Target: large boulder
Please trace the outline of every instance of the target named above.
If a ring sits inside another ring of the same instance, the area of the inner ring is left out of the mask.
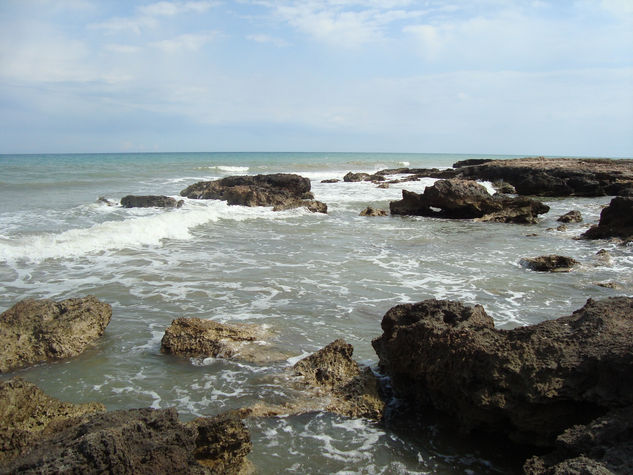
[[[520,263],[531,270],[542,272],[568,272],[572,270],[572,268],[580,263],[576,260],[570,257],[557,255],[546,255],[533,258],[522,258]]]
[[[304,204],[312,211],[324,212],[322,207],[316,205],[310,193],[311,184],[309,179],[295,174],[287,174],[279,173],[275,174],[250,176],[232,176],[213,181],[201,182],[192,185],[181,191],[180,196],[196,199],[212,199],[225,200],[229,205],[256,206],[272,206],[277,210],[281,210],[298,207]]]
[[[183,357],[205,358],[207,357],[240,359],[251,362],[260,363],[285,360],[288,356],[268,346],[264,341],[270,337],[270,332],[260,325],[240,323],[225,324],[193,317],[188,319],[183,317],[174,320],[166,330],[161,342],[161,352]]]
[[[179,422],[176,410],[172,408],[159,410],[147,409],[122,410],[88,416],[65,426],[61,426],[53,433],[36,441],[28,451],[10,462],[0,466],[0,473],[104,473],[137,474],[176,473],[197,474],[220,473],[239,474],[246,462],[244,458],[251,448],[250,435],[240,420],[226,415],[198,419],[186,424]]]
[[[496,330],[492,319],[481,306],[467,307],[458,302],[429,300],[414,304],[399,305],[387,311],[382,321],[383,335],[373,341],[382,369],[390,376],[396,393],[418,407],[431,406],[450,414],[459,420],[462,431],[480,429],[507,435],[514,441],[535,445],[551,446],[559,433],[576,424],[584,424],[612,409],[633,404],[633,298],[619,297],[598,301],[588,300],[585,306],[571,315],[535,325],[509,330]]]
[[[601,239],[615,237],[629,240],[633,238],[633,198],[614,197],[608,206],[602,210],[600,217],[599,224],[590,228],[581,237],[587,239]]]
[[[300,376],[306,385],[326,392],[331,395],[331,400],[326,410],[349,417],[364,417],[381,420],[385,404],[379,392],[379,385],[375,376],[369,367],[362,367],[352,359],[353,347],[342,339],[338,339],[311,355],[297,362],[293,368],[295,375]]]
[[[56,425],[64,424],[68,421],[90,414],[105,412],[105,407],[99,403],[74,404],[61,401],[47,395],[35,385],[17,377],[7,381],[0,382],[0,462],[14,458],[27,450],[40,438],[51,432]]]
[[[536,223],[539,215],[549,211],[549,207],[538,201],[522,197],[511,197],[499,195],[491,196],[484,186],[474,181],[457,179],[439,180],[425,189],[423,194],[402,190],[403,200],[390,202],[391,215],[408,215],[460,219],[477,219],[481,221],[487,221],[517,223]]]
[[[4,312],[0,316],[0,372],[6,372],[18,368],[44,362],[76,356],[103,334],[112,316],[111,305],[99,301],[94,295],[83,298],[68,299],[60,302],[49,300],[23,300]]]
[[[151,207],[168,208],[180,208],[184,202],[183,200],[176,200],[175,198],[159,195],[149,195],[145,196],[127,195],[121,199],[121,206],[125,208],[134,208],[138,207],[143,208]]]

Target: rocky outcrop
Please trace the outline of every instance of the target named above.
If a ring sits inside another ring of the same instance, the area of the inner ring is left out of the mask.
[[[185,200],[177,200],[170,197],[153,195],[143,196],[127,195],[121,199],[121,206],[125,208],[134,208],[138,207],[143,208],[151,207],[168,208],[181,208]]]
[[[0,382],[0,462],[9,460],[25,452],[39,439],[53,431],[56,426],[89,414],[105,412],[105,407],[98,403],[76,404],[60,401],[47,395],[35,385],[20,378],[14,378],[7,381]]]
[[[569,223],[579,223],[583,221],[582,215],[580,211],[576,210],[573,210],[560,216],[557,220],[558,222]]]
[[[572,270],[572,268],[580,263],[576,260],[570,257],[555,255],[548,255],[544,256],[540,256],[535,258],[525,258],[521,259],[520,264],[532,270],[542,272],[568,272]]]
[[[633,405],[623,409],[614,410],[585,425],[577,425],[569,428],[556,438],[556,450],[549,454],[530,458],[524,465],[524,472],[528,475],[547,475],[581,473],[592,474],[628,474],[633,473]]]
[[[388,215],[387,211],[386,211],[382,209],[377,209],[372,207],[368,207],[361,211],[360,216],[366,216],[370,217],[381,216],[386,216]]]
[[[293,368],[295,375],[300,376],[305,384],[314,388],[325,390],[332,395],[332,399],[326,410],[350,417],[366,417],[374,419],[381,419],[384,408],[384,403],[380,395],[378,382],[370,368],[361,366],[352,359],[353,347],[342,339],[338,339],[315,353],[297,362]]]
[[[123,410],[88,416],[66,426],[61,426],[53,433],[38,440],[25,454],[0,467],[0,471],[15,473],[29,472],[40,473],[109,473],[132,474],[180,473],[195,474],[222,473],[239,474],[245,461],[244,457],[251,449],[250,435],[241,422],[228,416],[198,419],[186,425],[178,421],[178,415],[175,409],[154,410],[148,409]]]
[[[309,179],[295,174],[287,174],[279,173],[275,174],[250,176],[232,176],[213,181],[199,182],[184,189],[180,194],[181,196],[196,199],[212,199],[225,200],[229,205],[256,206],[271,206],[278,210],[288,209],[301,206],[303,199],[308,200],[304,204],[313,209],[322,209],[322,207],[316,207],[312,195],[305,195],[310,192],[311,184]]]
[[[403,190],[403,200],[390,202],[391,215],[409,215],[458,219],[477,219],[481,221],[516,223],[534,223],[538,221],[538,215],[549,211],[549,207],[540,202],[523,197],[493,196],[489,194],[485,187],[473,181],[456,179],[439,180],[432,186],[426,188],[423,194]]]
[[[462,162],[456,170],[462,178],[494,181],[501,179],[513,185],[518,193],[522,195],[555,196],[605,196],[612,195],[633,196],[633,160],[587,159],[572,159],[535,157],[518,159],[486,161],[482,163],[471,161]]]
[[[78,355],[89,345],[102,335],[111,318],[112,312],[110,305],[101,302],[93,296],[69,299],[59,302],[48,300],[23,300],[4,312],[0,316],[0,347],[4,349],[0,354],[0,372],[6,372],[18,368],[43,362],[57,360]]]
[[[596,301],[588,300],[585,306],[569,316],[513,330],[496,330],[492,319],[481,306],[467,307],[458,302],[432,300],[397,306],[387,312],[382,321],[383,335],[372,342],[380,360],[380,366],[391,378],[395,393],[410,401],[414,407],[432,406],[455,417],[464,431],[479,429],[507,435],[514,441],[533,445],[552,446],[558,434],[575,425],[585,424],[613,409],[630,406],[633,402],[633,298],[620,297]]]
[[[633,239],[633,198],[614,197],[608,206],[602,210],[600,217],[599,224],[592,227],[580,236],[585,239],[602,239],[615,237],[627,240]]]
[[[334,179],[334,178],[332,179],[327,179],[321,180],[321,183],[328,184],[337,183],[341,181],[338,179]]]
[[[223,358],[233,358],[257,363],[261,363],[285,360],[288,356],[268,346],[263,342],[272,336],[263,326],[251,324],[222,324],[214,321],[195,318],[178,318],[167,328],[161,342],[161,352],[178,356],[204,358],[208,357]]]
[[[358,173],[348,172],[343,178],[344,182],[350,182],[373,181],[384,181],[386,177],[382,174],[371,174],[362,172]]]

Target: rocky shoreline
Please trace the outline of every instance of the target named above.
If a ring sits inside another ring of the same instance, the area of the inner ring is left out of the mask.
[[[394,397],[403,402],[411,420],[430,409],[445,414],[462,434],[499,434],[532,451],[522,463],[525,474],[584,473],[633,473],[633,297],[614,297],[589,301],[571,315],[511,330],[499,330],[481,305],[469,306],[451,300],[429,300],[392,307],[382,318],[382,335],[372,341],[379,360],[379,369],[364,366],[353,360],[353,346],[340,339],[289,366],[277,378],[296,392],[297,398],[282,404],[260,404],[181,423],[175,409],[133,409],[108,412],[100,402],[75,405],[49,397],[33,384],[16,377],[0,383],[0,473],[66,471],[76,473],[249,473],[254,470],[247,457],[253,445],[244,418],[280,417],[321,410],[352,418],[366,418],[388,426]],[[372,181],[384,186],[391,174],[408,175],[404,181],[433,176],[439,180],[420,194],[403,190],[403,199],[390,203],[390,214],[511,223],[534,224],[550,207],[527,196],[492,195],[472,178],[513,186],[518,195],[551,196],[598,196],[619,192],[602,211],[599,222],[581,235],[583,239],[633,240],[633,161],[605,161],[526,159],[459,163],[449,170],[394,169],[371,174],[347,174],[345,182]],[[99,340],[113,316],[111,306],[90,296],[58,302],[25,300],[0,314],[0,374],[75,357]],[[215,322],[194,317],[181,317],[165,328],[160,358],[223,358],[257,364],[284,364],[290,355],[274,341],[274,329],[251,324]],[[278,174],[228,178],[189,186],[180,194],[190,199],[223,199],[230,205],[271,206],[276,210],[305,207],[311,211],[326,212],[328,206],[314,199],[308,179],[294,175]],[[580,263],[566,256],[549,255],[523,259],[521,264],[536,271],[567,272]],[[125,199],[132,206],[181,207],[174,198],[148,196]],[[582,222],[579,212],[571,212],[559,218],[562,222]],[[368,207],[361,216],[386,216],[388,212]]]

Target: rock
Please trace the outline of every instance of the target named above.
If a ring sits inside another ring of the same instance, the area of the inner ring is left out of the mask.
[[[389,189],[391,184],[384,182],[377,185],[377,188],[384,189]]]
[[[281,205],[278,205],[273,208],[273,211],[281,211],[303,207],[314,213],[320,213],[327,214],[327,205],[321,201],[313,200],[290,200],[285,203]]]
[[[468,159],[460,161],[459,161],[453,164],[453,168],[459,168],[467,166],[479,165],[491,162],[494,160],[492,159]]]
[[[36,440],[51,432],[55,426],[86,415],[105,411],[105,407],[98,403],[76,404],[60,401],[47,395],[35,385],[17,377],[7,381],[0,382],[0,463],[14,458],[24,452],[34,444]]]
[[[633,238],[633,198],[616,197],[611,200],[609,205],[601,211],[600,219],[598,225],[592,227],[581,236],[581,238],[588,239],[602,239],[616,237],[628,240]]]
[[[483,163],[462,163],[457,170],[463,178],[494,181],[502,179],[514,186],[519,195],[558,196],[588,196],[629,195],[633,189],[633,160],[585,159],[572,159],[535,157],[531,158],[487,161]]]
[[[552,446],[557,435],[576,424],[585,424],[611,410],[633,404],[633,298],[619,297],[596,301],[589,299],[584,307],[565,317],[511,330],[496,330],[492,319],[481,306],[467,307],[458,302],[429,300],[414,304],[399,305],[387,311],[382,321],[383,335],[372,342],[380,360],[380,367],[390,376],[396,395],[410,401],[414,408],[432,406],[455,417],[462,431],[477,429],[506,435],[516,442],[533,445]]]
[[[337,183],[341,181],[338,179],[325,179],[320,182],[326,184]]]
[[[165,196],[157,196],[153,195],[145,196],[139,196],[129,195],[121,198],[121,206],[125,208],[134,208],[138,207],[143,208],[151,207],[168,208],[181,208],[185,200],[177,200],[173,198]]]
[[[270,334],[263,326],[251,324],[223,324],[209,320],[206,320],[195,318],[178,318],[167,328],[161,342],[161,352],[183,357],[206,358],[206,357],[239,359],[257,363],[261,363],[286,360],[288,356],[263,344],[263,340],[270,338]]]
[[[361,211],[360,216],[368,216],[372,217],[377,216],[386,216],[388,215],[387,211],[381,209],[377,209],[370,207],[368,207]]]
[[[579,223],[583,221],[583,219],[580,211],[576,210],[572,210],[558,218],[557,221],[565,223]]]
[[[381,419],[384,408],[384,403],[380,395],[378,381],[369,367],[362,368],[352,359],[353,347],[342,339],[338,339],[315,353],[297,362],[293,367],[295,374],[302,377],[305,384],[317,388],[321,388],[332,394],[332,400],[326,410],[350,417],[365,417],[375,419]]]
[[[516,190],[514,186],[501,180],[499,180],[492,183],[492,184],[494,188],[498,193],[505,194],[516,194]]]
[[[563,232],[568,230],[568,228],[567,226],[563,224],[564,225],[559,225],[556,229],[556,231]]]
[[[278,173],[278,174],[247,176],[232,176],[213,181],[196,183],[181,191],[181,196],[196,199],[212,199],[225,200],[229,205],[256,206],[271,206],[278,210],[289,209],[304,205],[310,208],[322,210],[325,204],[309,199],[303,202],[306,193],[310,192],[311,184],[309,179],[298,175]]]
[[[569,257],[555,255],[548,255],[544,256],[540,256],[535,258],[525,258],[521,259],[520,264],[532,270],[542,272],[568,272],[572,270],[572,268],[581,263],[574,259]]]
[[[111,318],[112,312],[110,305],[100,302],[94,295],[83,298],[68,299],[60,302],[49,300],[23,300],[4,312],[0,316],[0,347],[4,349],[0,354],[0,372],[5,372],[25,366],[72,357],[84,351],[86,347],[102,335]]]
[[[564,431],[556,440],[556,450],[552,453],[542,456],[534,456],[524,464],[524,471],[527,475],[576,473],[599,474],[620,474],[633,473],[633,405],[626,408],[611,411],[604,416],[596,419],[585,425],[576,425]]]
[[[600,261],[603,265],[610,265],[612,262],[612,257],[610,253],[605,249],[600,249],[596,254],[596,259]]]
[[[104,197],[99,197],[97,201],[99,203],[105,204],[106,206],[110,206],[110,207],[115,205],[115,203],[111,201]]]
[[[490,195],[482,185],[470,180],[451,179],[447,180],[439,180],[432,186],[426,188],[423,194],[402,190],[403,200],[390,202],[391,215],[409,215],[435,217],[455,219],[477,219],[481,221],[488,221],[512,223],[536,223],[538,214],[549,212],[549,207],[537,201],[522,197],[513,198],[505,196]]]
[[[23,473],[108,473],[131,474],[182,473],[193,474],[216,473],[239,474],[244,464],[244,457],[251,449],[250,437],[247,430],[239,420],[226,416],[198,419],[186,425],[178,421],[178,415],[175,409],[147,409],[122,410],[82,417],[77,423],[60,428],[48,437],[39,439],[27,453],[0,468],[0,472]]]
[[[384,174],[378,173],[374,174],[364,173],[363,172],[357,173],[349,172],[343,178],[344,182],[357,182],[366,181],[381,182],[386,180]]]
[[[618,283],[610,281],[611,282],[594,282],[595,285],[605,288],[614,289],[621,289],[621,287]]]

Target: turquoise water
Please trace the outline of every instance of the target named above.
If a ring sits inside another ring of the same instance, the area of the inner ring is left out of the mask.
[[[109,409],[176,406],[184,419],[247,406],[260,401],[284,402],[293,395],[276,378],[296,360],[341,337],[354,345],[357,360],[374,366],[377,360],[370,343],[379,334],[382,315],[395,304],[433,298],[447,298],[482,304],[500,328],[510,328],[572,313],[588,299],[633,294],[633,249],[605,241],[588,242],[573,239],[595,222],[609,198],[546,199],[552,210],[533,226],[401,217],[361,218],[357,214],[368,205],[384,208],[405,189],[420,192],[435,180],[427,179],[381,189],[370,183],[320,183],[325,178],[341,178],[345,173],[399,167],[448,167],[455,161],[482,156],[427,154],[221,153],[180,154],[0,155],[0,311],[27,297],[61,299],[92,294],[113,305],[113,318],[103,338],[84,354],[71,360],[15,372],[57,397],[75,402],[102,401]],[[317,413],[249,421],[254,443],[251,459],[261,473],[430,473],[506,473],[515,467],[496,446],[479,446],[430,421],[420,429],[384,428],[370,422]],[[235,174],[296,172],[311,179],[315,198],[329,204],[327,216],[296,209],[277,213],[267,208],[228,207],[224,202],[187,200],[179,210],[125,209],[115,204],[126,194],[161,194],[178,197],[180,190],[193,183]],[[193,316],[225,322],[264,323],[274,334],[272,346],[288,354],[288,360],[263,366],[224,360],[187,361],[162,355],[159,350],[164,329],[179,316]],[[519,265],[520,258],[553,253],[567,255],[583,262],[579,269],[568,274],[544,274],[528,271]],[[581,210],[585,221],[558,232],[556,218],[573,208]],[[613,257],[607,264],[594,256],[604,247]],[[606,281],[618,284],[617,290],[595,285]],[[112,201],[113,207],[98,201],[100,196]]]

